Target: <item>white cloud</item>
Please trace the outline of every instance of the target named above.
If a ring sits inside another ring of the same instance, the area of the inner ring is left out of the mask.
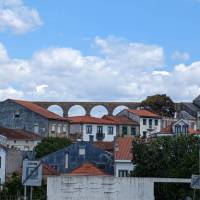
[[[166,93],[176,100],[191,100],[200,93],[200,81],[199,77],[200,71],[200,62],[196,62],[189,65],[181,64],[176,66],[169,72],[164,66],[164,57],[163,48],[156,45],[149,45],[134,43],[130,43],[115,39],[107,38],[96,38],[94,44],[101,53],[97,56],[84,56],[80,51],[70,48],[53,48],[44,49],[34,53],[31,59],[24,59],[10,58],[7,53],[6,48],[0,44],[0,57],[2,58],[0,64],[0,100],[7,98],[18,98],[18,97],[35,100],[52,100],[69,101],[76,100],[81,101],[85,100],[108,101],[116,100],[120,101],[134,101],[143,99],[147,96],[157,93]]]
[[[26,33],[26,32],[30,31],[39,26],[42,25],[42,21],[37,10],[29,7],[25,6],[22,0],[0,0],[0,31],[4,31],[8,29],[9,30],[13,31],[18,34]]]
[[[183,52],[175,51],[172,55],[172,59],[175,60],[182,62],[186,61],[190,59],[190,57],[189,53],[185,52]]]

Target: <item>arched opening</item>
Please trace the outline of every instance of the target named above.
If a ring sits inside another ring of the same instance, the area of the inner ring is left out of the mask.
[[[93,107],[90,112],[90,115],[96,117],[100,118],[104,115],[108,115],[108,110],[106,109],[107,108],[101,105],[99,105],[94,107]]]
[[[85,111],[84,107],[83,107],[79,105],[75,105],[71,107],[70,108],[68,111],[68,115],[69,117],[76,116],[81,116],[86,115],[86,111]]]
[[[58,115],[63,117],[63,111],[62,107],[61,107],[57,105],[51,105],[51,106],[47,108],[49,109],[46,109]]]
[[[122,110],[127,109],[129,108],[126,106],[120,105],[122,106],[117,106],[113,111],[113,115],[118,115],[116,114],[120,113]]]

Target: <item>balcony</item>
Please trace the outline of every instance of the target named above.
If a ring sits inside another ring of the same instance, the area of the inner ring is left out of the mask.
[[[101,141],[105,138],[105,134],[100,132],[98,133],[96,133],[96,140]]]

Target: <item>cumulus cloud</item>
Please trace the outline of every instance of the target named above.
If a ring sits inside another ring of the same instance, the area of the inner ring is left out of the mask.
[[[30,8],[24,5],[23,0],[0,0],[0,31],[4,31],[8,29],[9,30],[13,31],[18,34],[26,33],[26,32],[30,31],[39,26],[42,25],[42,21],[39,14],[37,10],[33,8]]]
[[[172,55],[172,59],[175,60],[180,61],[178,62],[183,62],[189,60],[190,56],[189,53],[185,52],[183,52],[175,51]]]
[[[98,37],[93,41],[100,54],[84,56],[79,50],[65,47],[61,48],[53,47],[47,49],[43,49],[33,54],[32,58],[24,59],[10,58],[4,46],[0,45],[0,77],[0,100],[8,98],[24,98],[32,100],[47,100],[70,101],[74,100],[81,101],[85,100],[106,101],[134,101],[143,99],[147,96],[157,93],[166,93],[171,96],[174,100],[191,100],[200,93],[200,80],[198,76],[200,73],[200,62],[196,62],[189,65],[182,64],[175,66],[170,72],[165,68],[164,59],[164,52],[163,48],[156,45],[149,45],[141,43],[129,43],[125,41],[114,38],[102,38]]]

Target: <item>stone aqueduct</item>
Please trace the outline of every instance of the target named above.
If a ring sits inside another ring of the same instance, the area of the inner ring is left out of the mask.
[[[92,109],[97,106],[102,106],[106,108],[108,113],[108,115],[113,115],[113,111],[118,107],[121,106],[125,106],[129,108],[130,109],[136,109],[139,105],[141,103],[137,102],[32,102],[34,103],[46,109],[47,109],[51,106],[55,106],[54,105],[61,107],[63,111],[63,116],[66,117],[68,116],[68,113],[71,107],[78,105],[84,108],[85,110],[86,115],[90,115]]]

